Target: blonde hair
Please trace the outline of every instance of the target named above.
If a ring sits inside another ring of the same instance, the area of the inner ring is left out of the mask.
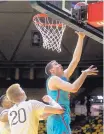
[[[16,102],[17,99],[20,95],[20,90],[19,92],[20,86],[19,84],[13,84],[7,89],[6,94],[7,97],[10,101],[15,102]]]

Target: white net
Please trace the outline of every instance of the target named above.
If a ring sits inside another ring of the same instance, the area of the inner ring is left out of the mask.
[[[42,15],[44,16],[41,16],[41,14],[39,14],[35,16],[34,15],[33,20],[34,22],[36,27],[40,32],[42,36],[43,40],[43,46],[44,48],[50,50],[48,49],[52,49],[52,51],[56,50],[59,54],[61,51],[61,43],[64,31],[66,27],[66,25],[56,20],[54,20],[48,17],[47,15],[43,14]]]

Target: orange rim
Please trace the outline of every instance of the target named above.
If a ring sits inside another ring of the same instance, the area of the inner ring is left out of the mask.
[[[55,26],[62,27],[64,25],[62,23],[58,24],[50,24],[38,22],[34,19],[38,18],[36,17],[41,18],[48,18],[48,15],[46,14],[38,14],[33,17],[33,22],[40,25],[41,26]]]

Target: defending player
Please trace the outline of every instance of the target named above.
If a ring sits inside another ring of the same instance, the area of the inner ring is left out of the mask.
[[[50,106],[38,101],[34,100],[25,101],[27,97],[26,96],[25,92],[23,90],[20,86],[19,84],[14,84],[10,86],[7,90],[6,94],[9,99],[10,100],[14,103],[16,104],[11,108],[10,109],[8,113],[8,118],[10,126],[11,134],[20,134],[18,133],[23,134],[37,134],[38,132],[38,128],[40,116],[44,113],[57,114],[61,114],[65,111],[61,108],[56,108],[56,106]],[[54,105],[53,103],[52,105]]]
[[[10,130],[9,123],[5,120],[4,116],[5,117],[4,115],[8,113],[9,108],[10,108],[14,105],[7,99],[6,95],[2,95],[0,98],[0,106],[3,108],[1,112],[0,113],[0,134],[10,134]]]

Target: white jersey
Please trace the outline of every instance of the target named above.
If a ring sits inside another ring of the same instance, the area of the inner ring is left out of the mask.
[[[0,122],[0,134],[10,134],[10,130],[9,123],[8,122],[4,123],[5,122]],[[5,112],[8,112],[8,110],[3,110],[0,115],[1,115]]]
[[[15,105],[9,110],[8,115],[9,122],[10,126],[11,134],[38,134],[38,130],[39,122],[40,114],[41,116],[44,112],[44,109],[46,105],[44,103],[34,100],[28,100],[30,101],[26,101],[19,103],[21,104],[16,105],[18,104]]]

